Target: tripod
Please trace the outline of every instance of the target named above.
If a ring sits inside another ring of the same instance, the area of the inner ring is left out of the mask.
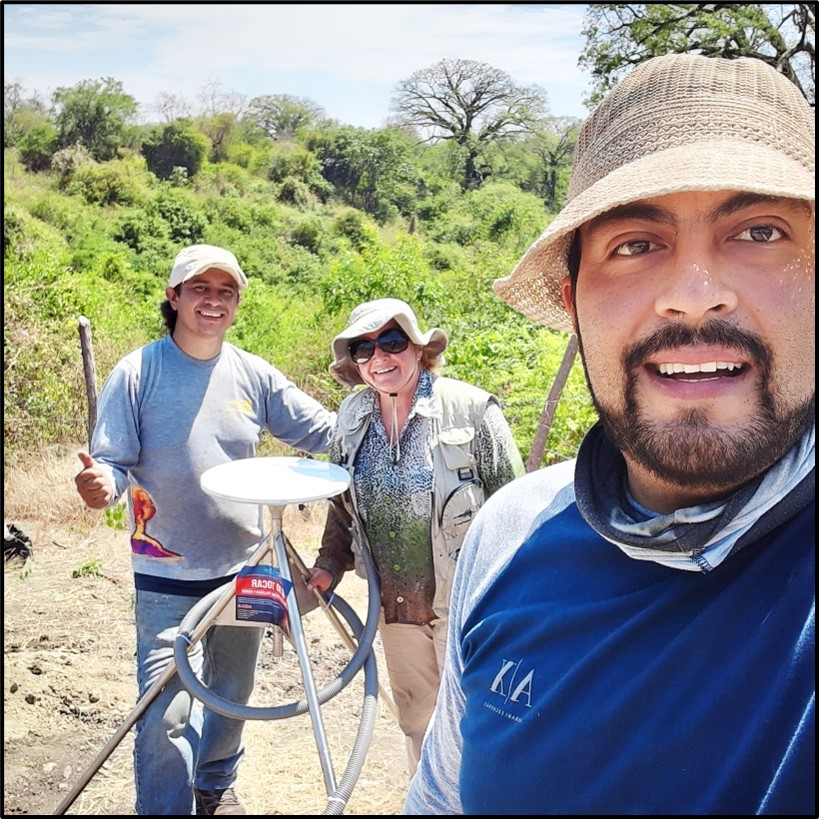
[[[298,600],[297,589],[309,597],[302,580],[305,568],[283,531],[283,510],[291,503],[303,503],[332,497],[345,491],[349,485],[349,474],[339,466],[304,458],[262,457],[234,461],[213,468],[203,474],[200,481],[203,491],[215,497],[259,506],[264,535],[240,574],[253,577],[253,569],[275,561],[280,584],[267,596],[261,595],[255,607],[246,603],[241,619],[231,615],[230,604],[238,605],[237,582],[232,581],[203,598],[183,620],[174,646],[174,658],[162,675],[140,699],[135,707],[57,808],[54,815],[64,814],[126,734],[176,672],[190,692],[213,710],[236,719],[276,719],[309,711],[329,801],[327,813],[340,813],[361,767],[349,767],[339,785],[336,781],[320,709],[321,703],[339,691],[364,663],[367,677],[377,678],[371,646],[376,627],[378,595],[370,594],[367,629],[358,629],[359,642],[352,659],[340,677],[342,686],[335,682],[318,692],[313,677],[300,617],[309,606]],[[266,626],[269,621],[260,616],[275,597],[283,597],[287,630],[297,652],[305,688],[306,702],[274,709],[252,708],[221,700],[210,692],[191,671],[186,652],[217,622],[254,627]],[[314,595],[350,648],[356,644],[317,590]],[[362,726],[374,716],[376,686],[368,682]],[[351,759],[363,765],[362,740],[369,744],[370,732],[362,731]],[[347,617],[355,632],[357,617],[351,610]],[[269,528],[264,532],[265,509],[269,514]],[[291,563],[297,567],[297,580],[291,572]]]

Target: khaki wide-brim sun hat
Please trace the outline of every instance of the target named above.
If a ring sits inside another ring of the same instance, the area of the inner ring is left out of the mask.
[[[406,302],[392,298],[385,298],[364,303],[358,306],[352,311],[346,329],[337,335],[332,342],[332,350],[334,359],[329,368],[330,373],[340,382],[349,387],[364,383],[349,353],[349,345],[352,340],[377,331],[393,320],[399,325],[414,345],[423,348],[434,356],[440,355],[446,349],[448,342],[447,335],[440,328],[432,328],[424,334],[420,331],[415,313]]]
[[[507,303],[537,323],[564,331],[573,330],[561,296],[561,282],[568,273],[567,259],[573,233],[579,226],[619,205],[677,192],[731,190],[815,201],[815,134],[814,111],[793,83],[762,61],[750,58],[730,60],[690,55],[670,55],[650,59],[637,67],[609,93],[582,126],[575,151],[566,206],[527,251],[509,276],[495,280],[493,290]]]

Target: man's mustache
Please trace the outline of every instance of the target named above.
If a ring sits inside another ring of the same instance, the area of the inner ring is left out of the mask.
[[[643,364],[646,360],[662,351],[700,345],[717,345],[730,348],[747,356],[752,363],[759,365],[769,365],[771,357],[770,350],[757,334],[744,330],[729,322],[718,320],[712,320],[696,327],[692,327],[686,324],[676,324],[664,326],[646,338],[634,344],[627,352],[624,359],[626,369],[630,370]]]

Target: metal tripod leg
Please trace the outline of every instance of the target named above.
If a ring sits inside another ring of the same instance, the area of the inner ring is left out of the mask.
[[[328,796],[332,796],[336,789],[336,783],[317,693],[303,630],[294,586],[292,580],[282,528],[282,519],[283,507],[269,506],[271,525],[270,533],[275,550],[279,570],[283,578],[288,581],[290,588],[287,597],[288,620],[290,635],[300,662],[307,700]]]
[[[337,632],[351,652],[355,653],[357,644],[332,607],[318,589],[313,589],[313,595]],[[308,569],[295,549],[285,534],[284,538],[287,551],[294,565],[304,578],[308,575]],[[378,686],[379,697],[388,707],[393,716],[398,720],[398,710],[390,695],[379,681]]]
[[[290,582],[291,588],[287,597],[288,619],[292,639],[299,658],[308,703],[328,795],[332,795],[336,789],[336,783],[320,710],[320,705],[312,673],[299,611],[288,563],[285,539],[282,530],[282,507],[270,506],[271,527],[247,562],[246,566],[253,566],[262,562],[273,550],[282,577]],[[64,815],[143,713],[177,671],[176,663],[172,658],[162,674],[144,694],[114,734],[83,773],[77,783],[61,802],[52,815]],[[213,605],[191,634],[191,644],[194,645],[201,640],[222,612],[235,597],[235,583],[232,583]]]
[[[103,748],[84,772],[74,787],[61,802],[52,815],[64,815],[68,809],[133,726],[141,715],[159,694],[162,689],[177,671],[176,663],[172,658],[163,673],[138,701],[136,705]],[[231,584],[214,604],[207,614],[198,624],[191,637],[192,645],[202,639],[214,621],[235,595],[235,584]],[[261,540],[258,548],[248,560],[248,565],[257,565],[271,550],[270,533]]]

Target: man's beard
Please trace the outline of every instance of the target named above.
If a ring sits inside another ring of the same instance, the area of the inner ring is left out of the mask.
[[[724,322],[711,322],[695,330],[683,325],[674,325],[663,329],[625,352],[622,365],[627,376],[624,410],[608,407],[596,396],[586,367],[586,376],[593,401],[606,432],[621,451],[663,480],[692,488],[719,490],[739,486],[760,474],[786,454],[815,421],[815,393],[794,407],[785,407],[771,384],[772,352],[759,337]],[[705,410],[697,408],[681,411],[677,419],[671,422],[655,422],[644,416],[637,402],[637,370],[650,355],[659,351],[704,343],[724,345],[747,353],[758,371],[757,413],[743,429],[726,430],[710,421]],[[581,351],[582,339],[578,336]]]

